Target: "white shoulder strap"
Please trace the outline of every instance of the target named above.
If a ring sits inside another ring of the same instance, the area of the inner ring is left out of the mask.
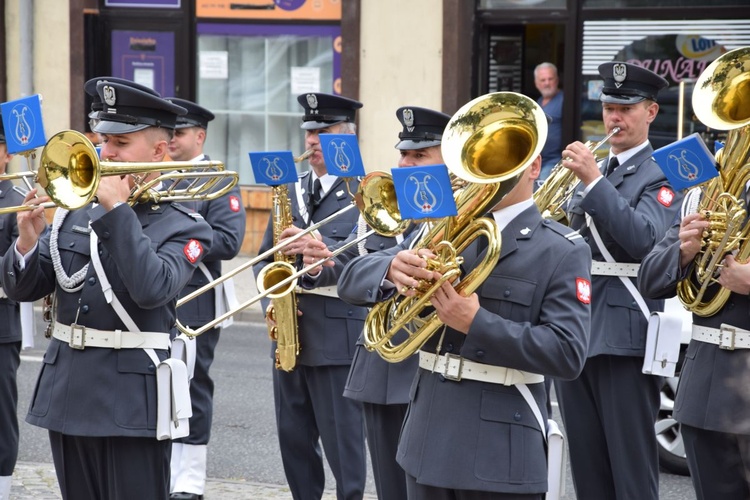
[[[633,283],[629,278],[622,276],[618,276],[618,277],[633,297],[647,320],[650,318],[650,311],[643,298]],[[606,261],[610,263],[616,262],[615,260],[606,248],[604,244],[593,220],[588,213],[586,216],[586,220],[595,242]]]

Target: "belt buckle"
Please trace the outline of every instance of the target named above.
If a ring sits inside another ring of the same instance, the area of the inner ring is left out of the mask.
[[[85,336],[86,328],[87,327],[75,324],[71,324],[70,329],[71,329],[70,334],[69,346],[74,349],[81,350],[85,349]]]
[[[736,328],[727,326],[722,326],[720,330],[719,343],[719,348],[726,350],[735,350],[735,344]]]
[[[463,361],[463,358],[459,355],[449,353],[445,353],[445,362],[444,369],[442,374],[447,380],[456,381],[460,381],[462,377],[461,377]]]

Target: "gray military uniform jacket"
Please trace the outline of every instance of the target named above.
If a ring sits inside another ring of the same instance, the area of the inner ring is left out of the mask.
[[[205,264],[213,280],[221,276],[222,261],[233,259],[240,251],[245,233],[246,217],[239,186],[235,186],[227,194],[216,200],[206,201],[183,202],[182,204],[200,213],[213,230],[213,237],[210,251],[201,262]],[[182,323],[193,328],[201,327],[215,318],[215,292],[212,290],[181,306],[178,310],[178,316]],[[187,286],[179,296],[184,297],[207,284],[209,280],[201,270],[196,270]],[[202,160],[209,160],[208,156],[203,155]],[[222,181],[222,185],[226,185],[227,181]]]
[[[3,293],[4,298],[0,298],[0,343],[20,342],[22,338],[19,304],[11,299],[5,298]],[[18,235],[18,230],[15,211],[0,215],[0,255],[4,255],[10,248],[12,252],[12,245]],[[23,205],[24,195],[15,188],[12,181],[7,180],[0,182],[0,207],[7,207]],[[4,286],[0,281],[0,288]]]
[[[591,298],[581,285],[590,279],[590,253],[588,247],[566,227],[542,218],[536,207],[530,207],[517,216],[502,232],[501,258],[489,277],[478,289],[480,308],[467,335],[447,328],[440,353],[451,353],[474,362],[512,368],[564,379],[576,378],[584,366],[589,335]],[[544,438],[531,409],[516,387],[468,380],[454,381],[420,368],[411,388],[411,400],[400,441],[397,460],[407,473],[415,477],[418,483],[444,488],[519,493],[544,493],[547,489],[547,471]],[[393,256],[409,245],[405,242],[389,250],[362,257],[350,263],[340,281],[340,295],[346,300],[373,303],[394,292],[380,287]],[[544,384],[528,385],[542,413],[546,419],[546,397]],[[469,271],[478,257],[476,245],[471,245],[462,255]],[[428,341],[422,350],[435,353],[440,336],[439,332]]]
[[[211,229],[200,216],[191,216],[187,209],[176,204],[155,205],[146,203],[130,207],[124,204],[108,212],[102,207],[88,207],[69,213],[60,229],[58,238],[61,263],[69,277],[90,262],[90,226],[99,238],[98,250],[104,270],[120,302],[142,331],[168,333],[175,323],[175,298],[191,277],[198,261],[191,263],[187,255],[188,243],[199,242],[205,255],[211,248]],[[156,391],[155,366],[143,349],[116,349],[90,347],[80,350],[71,348],[68,344],[52,338],[46,352],[26,420],[32,424],[69,435],[155,437],[156,425]],[[128,330],[106,301],[93,265],[89,266],[80,290],[69,294],[58,286],[50,255],[50,233],[49,229],[40,239],[23,270],[19,268],[14,251],[7,252],[2,261],[3,283],[9,296],[18,301],[33,301],[55,291],[57,299],[56,321],[68,325],[75,323],[100,330]],[[161,360],[167,357],[167,350],[156,350]]]
[[[361,334],[357,340],[357,345],[343,396],[356,400],[376,404],[407,404],[409,400],[409,389],[418,365],[418,359],[414,357],[399,363],[391,363],[384,360],[376,353],[368,351],[364,344],[364,339]],[[302,282],[302,287],[309,288],[316,286],[329,286],[337,283],[346,265],[360,254],[357,245],[341,253],[334,260],[336,266],[324,268],[315,280],[305,277]],[[394,247],[397,243],[395,238],[373,234],[364,241],[364,247],[368,254]],[[343,243],[331,248],[332,250],[355,239],[358,234],[352,233]],[[413,226],[410,226],[404,234],[407,238]],[[343,284],[347,289],[350,284]],[[363,305],[355,302],[354,305]]]
[[[713,344],[691,340],[688,346],[680,377],[673,415],[680,422],[700,429],[737,434],[750,434],[750,421],[747,417],[750,406],[750,386],[747,381],[750,370],[750,349],[724,350]],[[643,261],[638,278],[638,285],[644,296],[663,299],[675,296],[677,284],[683,277],[690,279],[693,272],[693,265],[684,270],[680,269],[679,245],[679,224],[674,224],[665,237]],[[723,323],[750,331],[750,297],[732,292],[724,306],[715,316],[707,317],[693,316],[693,324],[719,329]],[[720,287],[714,284],[707,292],[706,298],[712,297]]]
[[[300,347],[299,364],[310,366],[350,365],[354,352],[357,338],[362,329],[367,310],[352,306],[337,298],[311,294],[298,294],[298,309],[304,314],[298,317],[298,326]],[[316,222],[352,204],[344,181],[339,177],[314,209],[313,222]],[[357,210],[352,209],[319,229],[325,243],[329,246],[333,246],[347,238],[355,226],[358,215]],[[289,194],[295,226],[303,228],[308,226],[299,210],[297,191],[302,186],[307,190],[309,183],[308,172],[302,174],[299,181],[294,184],[289,184]],[[273,246],[273,228],[270,219],[259,250],[259,254]],[[253,269],[256,277],[264,266],[273,261],[273,256],[255,265]],[[265,311],[269,303],[269,299],[262,299],[262,310]],[[352,193],[357,189],[358,183],[351,182]],[[273,342],[271,353],[273,358],[277,344]]]
[[[663,236],[677,213],[682,197],[671,188],[659,166],[652,158],[653,149],[648,145],[619,167],[608,177],[599,181],[584,197],[582,183],[577,187],[567,211],[572,229],[578,230],[590,246],[593,260],[601,262],[605,260],[586,223],[585,215],[589,214],[594,222],[605,246],[616,262],[625,263],[639,263]],[[593,357],[600,354],[631,356],[640,356],[644,355],[647,320],[631,294],[617,276],[593,275],[592,280],[593,309],[591,329],[592,333],[588,356]],[[664,300],[645,300],[650,311],[663,311]]]

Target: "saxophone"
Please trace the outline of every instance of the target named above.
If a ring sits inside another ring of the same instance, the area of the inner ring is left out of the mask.
[[[288,372],[294,370],[300,349],[297,319],[297,299],[294,290],[296,286],[296,279],[288,285],[268,295],[271,300],[271,306],[268,312],[269,318],[274,321],[275,325],[269,328],[269,337],[278,344],[275,353],[275,367]],[[281,232],[285,229],[292,226],[292,208],[287,185],[273,186],[272,202],[273,206],[272,222],[273,226],[273,243],[274,247],[278,246]],[[274,255],[275,265],[263,267],[257,278],[257,287],[261,293],[295,273],[296,269],[294,265],[297,258],[293,255],[284,255],[280,248]]]

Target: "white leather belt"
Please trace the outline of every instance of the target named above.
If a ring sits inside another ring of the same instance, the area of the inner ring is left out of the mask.
[[[692,325],[692,339],[702,342],[714,344],[725,350],[744,349],[750,348],[750,331],[734,327],[726,324],[722,324],[720,329],[696,325]]]
[[[447,354],[441,356],[423,351],[419,351],[419,364],[420,368],[443,375],[447,380],[458,381],[465,379],[504,385],[508,386],[518,384],[536,384],[544,381],[544,376],[542,375],[509,368],[479,363],[468,360],[457,355]]]
[[[311,289],[305,289],[300,287],[296,287],[295,292],[300,294],[304,294],[319,295],[328,297],[339,298],[337,291],[337,287],[333,286],[327,287],[319,287]]]
[[[615,276],[632,277],[637,277],[637,275],[640,264],[636,263],[628,263],[606,262],[592,261],[591,274],[594,275]]]
[[[118,349],[124,348],[167,349],[171,346],[168,333],[150,332],[108,331],[104,331],[77,325],[66,325],[55,321],[52,336],[61,341],[68,343],[71,348],[80,349],[87,347],[98,347]]]

